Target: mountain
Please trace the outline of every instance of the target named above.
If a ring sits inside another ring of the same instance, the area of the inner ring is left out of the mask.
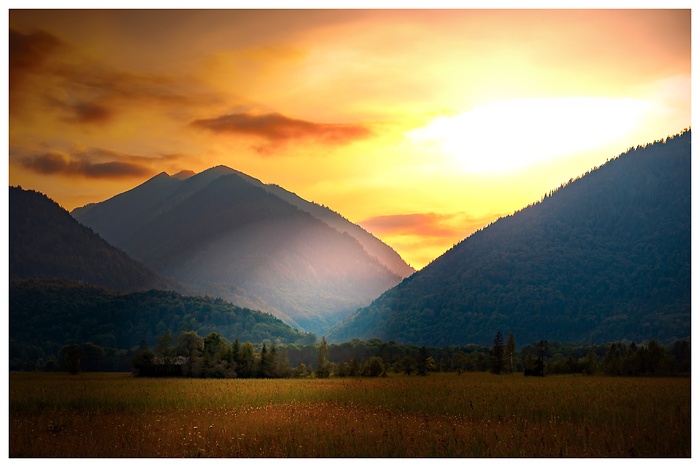
[[[103,202],[76,209],[72,213],[76,219],[98,232],[106,239],[160,273],[173,277],[202,293],[223,298],[239,305],[269,312],[299,329],[319,334],[400,281],[411,269],[398,258],[404,267],[396,267],[398,255],[387,246],[377,246],[378,240],[368,240],[369,234],[323,207],[309,203],[279,187],[267,185],[252,177],[224,166],[218,166],[192,176],[176,177],[161,173],[139,186]],[[318,217],[321,213],[343,228],[335,228]],[[388,263],[403,274],[393,273]]]
[[[10,186],[9,201],[9,278],[58,278],[79,281],[121,291],[145,290],[151,288],[163,288],[168,289],[176,287],[173,281],[165,279],[111,245],[91,230],[77,222],[69,213],[48,197],[38,192]]]
[[[626,340],[639,342],[654,339],[667,342],[690,336],[691,260],[691,134],[689,130],[673,137],[630,150],[600,167],[546,195],[541,201],[474,233],[428,265],[331,330],[328,335],[330,341],[376,338],[420,345],[459,345],[469,343],[490,345],[495,334],[513,332],[517,342],[524,344],[542,339],[584,343]]]
[[[130,349],[144,341],[152,347],[168,330],[176,337],[181,331],[194,331],[203,336],[216,332],[231,342],[235,339],[257,343],[267,339],[273,342],[306,344],[315,342],[315,336],[298,332],[271,315],[235,306],[220,299],[186,296],[167,291],[155,290],[127,293],[119,293],[102,288],[64,280],[11,280],[9,288],[9,318],[10,360],[26,361],[57,354],[62,345],[89,342],[110,349]]]

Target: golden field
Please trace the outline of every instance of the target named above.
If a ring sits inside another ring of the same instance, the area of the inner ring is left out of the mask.
[[[394,375],[384,378],[278,379],[164,379],[136,378],[129,374],[91,373],[77,375],[40,373],[11,373],[9,397],[9,453],[11,457],[557,457],[689,457],[691,453],[691,378],[629,378],[567,375],[532,378],[516,375],[434,373],[426,377]]]

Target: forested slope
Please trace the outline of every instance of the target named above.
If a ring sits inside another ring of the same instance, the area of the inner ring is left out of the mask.
[[[232,342],[236,337],[242,341],[261,342],[266,339],[282,343],[314,343],[316,336],[296,331],[271,315],[235,306],[220,299],[186,296],[172,292],[155,290],[123,294],[84,284],[61,280],[11,280],[9,289],[10,359],[29,360],[28,355],[55,355],[63,345],[90,342],[102,347],[117,349],[130,349],[143,341],[150,346],[155,345],[157,338],[169,331],[174,335],[182,331],[194,331],[203,336],[215,332]]]
[[[65,210],[42,193],[17,187],[10,187],[9,206],[9,273],[11,278],[58,278],[80,281],[121,291],[145,290],[151,288],[171,289],[178,287],[174,281],[165,279],[108,243],[90,229],[80,224]]]
[[[520,343],[545,339],[572,342],[641,341],[656,339],[666,342],[690,336],[691,260],[691,134],[689,130],[679,135],[642,147],[634,148],[544,197],[541,201],[494,223],[468,237],[425,268],[402,282],[330,332],[333,341],[372,337],[406,343],[437,345],[476,343],[488,345],[496,332],[513,332]]]

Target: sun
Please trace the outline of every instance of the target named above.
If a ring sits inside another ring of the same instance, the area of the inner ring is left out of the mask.
[[[475,107],[469,111],[452,116],[438,117],[424,126],[409,132],[408,136],[411,141],[421,143],[434,143],[464,171],[473,172],[498,172],[511,171],[534,164],[596,148],[624,136],[637,128],[654,108],[650,102],[627,98],[565,97],[558,98],[522,99],[498,101]]]

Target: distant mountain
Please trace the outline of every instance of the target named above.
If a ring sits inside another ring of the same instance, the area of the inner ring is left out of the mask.
[[[319,334],[397,283],[412,271],[389,247],[328,209],[305,201],[280,187],[266,185],[254,178],[224,166],[218,166],[192,176],[172,177],[162,173],[133,189],[105,201],[73,210],[73,216],[134,257],[161,273],[169,275],[203,293],[223,298],[239,305],[270,312],[299,329]]]
[[[477,344],[490,345],[496,332],[513,332],[517,342],[523,344],[542,339],[584,343],[626,340],[639,342],[652,339],[668,342],[690,336],[691,286],[691,131],[664,140],[632,149],[600,167],[546,195],[542,201],[504,218],[475,233],[330,331],[329,339],[335,341],[373,338],[422,345]]]
[[[111,245],[91,230],[77,222],[69,213],[48,197],[38,192],[10,186],[9,203],[9,278],[55,278],[75,280],[120,291],[146,290],[152,288],[172,289],[176,287],[174,282],[165,279]]]
[[[64,280],[11,280],[9,290],[9,319],[10,359],[28,360],[28,356],[56,355],[64,344],[91,342],[105,348],[130,349],[144,341],[150,346],[154,346],[158,338],[168,331],[176,337],[181,331],[195,331],[203,337],[214,331],[231,342],[235,339],[257,343],[269,338],[272,342],[307,344],[315,342],[315,336],[298,332],[271,315],[235,306],[220,299],[186,296],[173,292],[154,290],[126,294]]]

